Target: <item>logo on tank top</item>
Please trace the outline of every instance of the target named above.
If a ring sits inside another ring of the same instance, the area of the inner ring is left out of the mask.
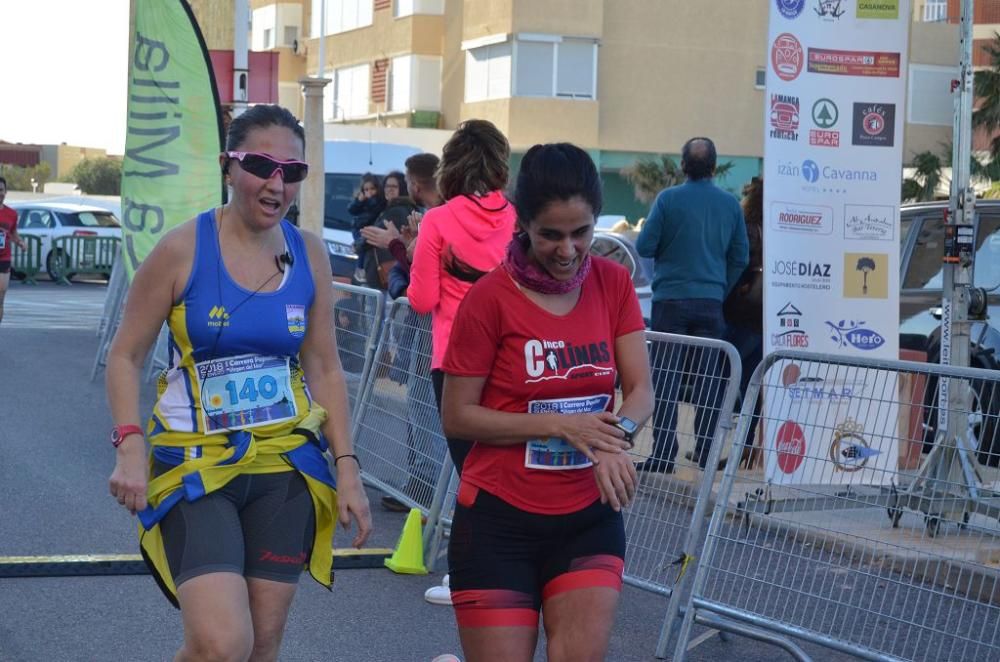
[[[211,308],[208,314],[208,326],[214,328],[226,327],[230,326],[230,316],[224,306],[218,305]]]
[[[610,350],[607,341],[577,345],[561,340],[547,340],[531,339],[524,343],[525,368],[528,378],[524,383],[535,383],[557,379],[562,380],[605,376],[612,373]]]
[[[294,337],[303,337],[306,331],[305,306],[301,305],[285,305],[286,311],[287,327],[290,334]]]

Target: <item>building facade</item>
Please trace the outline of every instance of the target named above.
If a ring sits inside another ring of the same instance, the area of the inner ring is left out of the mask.
[[[588,149],[601,170],[606,186],[606,211],[634,219],[647,213],[620,171],[638,160],[678,155],[681,145],[692,136],[707,135],[716,142],[721,160],[733,166],[720,184],[736,192],[760,170],[763,146],[768,13],[774,0],[712,0],[711,4],[686,0],[324,0],[251,0],[250,49],[279,52],[279,102],[302,115],[301,76],[327,77],[323,112],[328,128],[355,135],[369,126],[397,139],[406,128],[453,130],[462,120],[477,117],[491,120],[510,138],[515,160],[536,142],[569,141]],[[951,141],[951,81],[958,73],[957,1],[914,0],[904,158]],[[232,47],[232,3],[228,0],[191,0],[210,48]],[[977,32],[991,29],[989,5],[1000,5],[1000,0],[976,0]]]

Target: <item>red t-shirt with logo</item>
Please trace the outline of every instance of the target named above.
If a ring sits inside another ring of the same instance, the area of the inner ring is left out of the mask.
[[[15,210],[5,206],[0,209],[0,262],[6,262],[11,260],[13,243],[12,236],[16,228],[17,220],[17,214]]]
[[[613,409],[616,375],[615,338],[644,329],[644,323],[630,275],[621,265],[594,256],[590,273],[583,282],[580,297],[574,309],[564,317],[551,314],[527,298],[501,266],[485,276],[469,292],[458,310],[443,366],[444,372],[455,376],[486,377],[480,404],[491,409],[516,413],[535,412],[583,413]],[[578,511],[600,498],[592,467],[587,458],[560,439],[552,438],[505,446],[476,443],[465,461],[461,480],[485,490],[520,509],[541,514],[560,514]]]

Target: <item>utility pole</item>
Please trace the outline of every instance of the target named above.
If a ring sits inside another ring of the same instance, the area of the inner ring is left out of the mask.
[[[248,38],[250,19],[249,0],[235,0],[234,11],[234,44],[232,114],[233,118],[237,117],[247,109],[248,103]]]

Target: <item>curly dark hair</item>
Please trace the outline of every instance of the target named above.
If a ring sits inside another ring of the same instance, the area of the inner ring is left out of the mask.
[[[509,175],[510,146],[505,136],[488,120],[472,119],[462,123],[443,147],[441,160],[437,172],[438,191],[444,200],[463,195],[484,195],[490,192],[503,189],[507,186]]]

